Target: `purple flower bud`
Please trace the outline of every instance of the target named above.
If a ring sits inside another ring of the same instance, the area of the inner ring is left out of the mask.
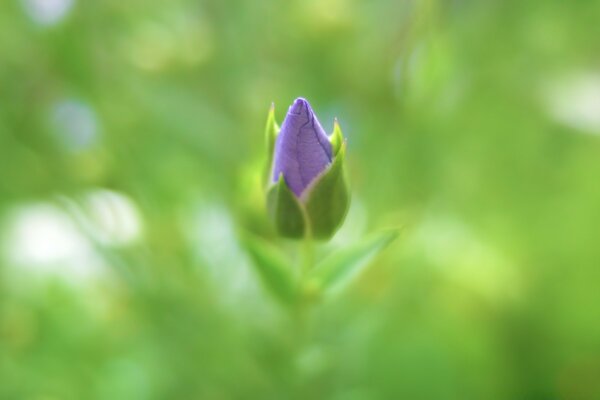
[[[282,173],[287,185],[294,194],[299,197],[315,178],[327,168],[332,160],[332,148],[329,140],[308,102],[302,98],[297,98],[289,109],[277,138],[275,146],[272,181],[277,182]]]

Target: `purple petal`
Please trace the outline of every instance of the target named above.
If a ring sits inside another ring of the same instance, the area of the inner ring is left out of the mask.
[[[281,127],[281,130],[276,140],[272,180],[276,182],[282,172],[289,188],[299,197],[307,186],[332,162],[332,149],[328,138],[308,102],[302,98],[298,98],[289,109]]]

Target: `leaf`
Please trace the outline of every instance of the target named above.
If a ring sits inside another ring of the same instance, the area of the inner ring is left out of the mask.
[[[373,259],[389,244],[398,236],[398,230],[391,231],[380,233],[331,255],[318,264],[312,272],[308,280],[310,287],[325,294],[337,291],[343,288],[355,277],[368,266]]]
[[[298,239],[304,237],[306,229],[305,215],[301,205],[296,197],[286,184],[282,173],[278,182],[270,188],[267,194],[267,207],[270,215],[275,225],[277,232],[284,237]]]
[[[271,177],[272,171],[272,167],[275,145],[276,139],[279,133],[280,129],[275,119],[274,104],[272,104],[269,110],[265,131],[265,136],[267,156],[267,162],[265,167],[264,178],[264,184],[266,185]]]
[[[249,254],[264,286],[276,297],[285,304],[290,304],[295,301],[297,293],[295,281],[293,275],[293,268],[287,261],[284,255],[267,242],[249,234],[242,236],[242,242]]]
[[[346,143],[342,141],[340,149],[331,165],[321,176],[317,177],[311,187],[307,189],[306,194],[305,207],[308,218],[311,223],[311,233],[314,238],[319,239],[329,239],[337,230],[345,218],[349,205],[349,191],[344,169],[344,163]]]

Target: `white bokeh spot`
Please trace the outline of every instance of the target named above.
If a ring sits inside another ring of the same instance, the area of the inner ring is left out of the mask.
[[[55,25],[65,18],[74,5],[74,0],[21,0],[26,13],[34,22],[40,25],[47,26]]]
[[[9,214],[7,223],[3,232],[3,253],[9,265],[17,268],[18,271],[44,277],[57,276],[73,283],[81,283],[99,277],[103,272],[103,261],[94,250],[90,242],[81,234],[76,225],[68,215],[58,207],[48,203],[35,203],[22,206],[15,209]]]
[[[544,100],[549,115],[558,122],[573,129],[583,133],[600,134],[600,73],[585,72],[566,77],[547,84],[543,91]]]

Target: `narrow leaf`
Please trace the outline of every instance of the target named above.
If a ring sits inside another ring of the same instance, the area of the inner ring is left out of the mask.
[[[253,262],[253,264],[266,289],[272,293],[277,298],[285,304],[289,304],[293,303],[296,297],[296,287],[292,273],[293,268],[287,261],[284,255],[267,242],[254,236],[248,234],[243,236],[242,242]]]
[[[309,285],[325,294],[337,291],[348,285],[351,281],[356,276],[367,267],[370,263],[383,249],[397,237],[399,231],[395,230],[393,231],[381,233],[366,239],[329,256],[319,264],[313,270],[309,279]]]

